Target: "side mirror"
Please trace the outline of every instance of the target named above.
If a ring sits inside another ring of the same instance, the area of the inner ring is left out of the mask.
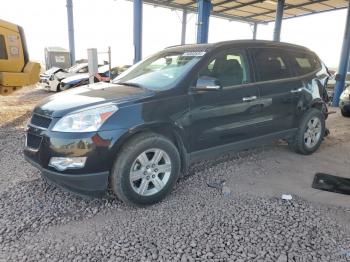
[[[213,77],[206,76],[203,76],[199,77],[196,83],[195,90],[206,90],[211,91],[219,90],[222,88],[220,84],[219,83],[218,79],[217,79]]]

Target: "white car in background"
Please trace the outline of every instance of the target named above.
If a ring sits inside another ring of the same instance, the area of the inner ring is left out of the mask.
[[[56,92],[60,91],[60,82],[64,79],[71,76],[78,74],[81,74],[88,73],[88,63],[78,63],[69,68],[65,70],[60,68],[54,67],[46,71],[44,74],[40,75],[40,79],[39,83],[48,91]]]

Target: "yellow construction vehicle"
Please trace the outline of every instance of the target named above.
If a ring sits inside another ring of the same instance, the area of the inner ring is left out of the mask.
[[[16,25],[0,19],[0,95],[7,95],[20,88],[27,85],[31,85],[37,83],[39,79],[40,69],[40,64],[29,61],[28,53],[24,33],[22,27]]]

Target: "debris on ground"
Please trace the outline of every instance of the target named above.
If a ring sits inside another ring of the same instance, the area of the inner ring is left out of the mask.
[[[321,173],[317,173],[314,178],[312,186],[313,188],[326,191],[343,194],[350,195],[350,178],[341,177],[328,174]]]
[[[280,197],[284,200],[292,200],[292,195],[288,194],[282,194],[282,197]]]

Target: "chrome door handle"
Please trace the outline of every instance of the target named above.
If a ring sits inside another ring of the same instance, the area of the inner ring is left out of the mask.
[[[301,88],[297,88],[299,89],[294,89],[289,92],[293,93],[298,93],[302,92],[303,89]]]
[[[248,97],[244,97],[241,99],[245,102],[248,102],[253,101],[257,99],[257,96],[252,96]]]

